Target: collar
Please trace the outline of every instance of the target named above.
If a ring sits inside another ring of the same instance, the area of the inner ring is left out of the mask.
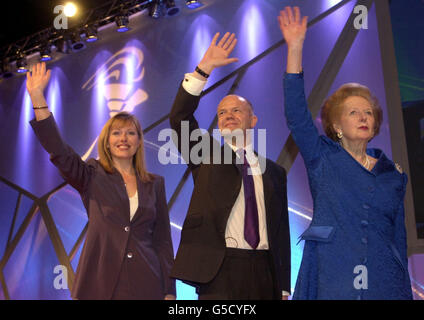
[[[246,145],[243,149],[245,150],[246,154],[255,154],[255,151],[253,149],[252,144],[250,144]],[[234,152],[238,157],[237,153],[237,149],[238,151],[237,147],[231,144],[228,144]]]
[[[370,148],[366,150],[367,154],[377,159],[377,162],[375,166],[372,171],[376,175],[377,175],[388,172],[398,171],[395,166],[394,162],[387,157],[382,150],[375,148]]]
[[[246,158],[251,168],[253,175],[260,175],[265,173],[266,167],[266,158],[265,158],[258,154],[256,152],[253,148],[252,144],[249,144],[243,147],[243,148],[246,154]],[[233,159],[234,159],[234,162],[237,166],[237,162],[236,162],[239,157],[237,153],[238,149],[235,146],[225,143],[227,145],[232,149],[235,155]]]
[[[395,163],[387,157],[381,149],[375,148],[367,148],[366,151],[367,154],[377,159],[377,162],[371,173],[378,175],[386,172],[390,172],[394,171],[400,172],[396,168]],[[341,151],[343,150],[347,152],[340,144],[336,142],[325,136],[323,136],[325,142],[335,151]]]

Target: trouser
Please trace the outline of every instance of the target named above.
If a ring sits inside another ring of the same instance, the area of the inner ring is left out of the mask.
[[[197,290],[200,300],[267,300],[278,299],[282,296],[278,291],[273,271],[271,258],[268,250],[251,250],[227,248],[224,260],[217,274],[213,280],[205,284],[200,284]]]

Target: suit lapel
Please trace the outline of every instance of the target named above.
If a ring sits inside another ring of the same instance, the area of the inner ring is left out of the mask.
[[[275,224],[278,222],[274,219],[273,215],[272,204],[274,189],[273,182],[268,165],[270,165],[266,159],[268,170],[263,170],[262,178],[263,184],[264,195],[265,209],[267,228],[267,230],[269,241],[272,237],[272,231],[277,229]]]
[[[149,201],[152,201],[152,195],[154,194],[152,190],[154,184],[151,182],[142,182],[139,176],[137,174],[137,179],[138,201],[138,207],[134,216],[132,220],[131,219],[131,223],[135,223],[139,222],[138,220],[143,216],[143,212],[142,208],[144,204],[144,206],[148,206],[149,205]]]
[[[116,193],[119,199],[120,205],[121,210],[118,210],[119,218],[120,222],[124,221],[125,225],[129,223],[130,213],[130,207],[128,195],[126,190],[125,183],[120,173],[115,169],[114,168],[113,177],[114,182],[113,184],[116,191]]]
[[[224,232],[226,227],[227,221],[238,195],[240,191],[242,178],[240,170],[235,163],[236,155],[228,145],[224,144],[221,148],[221,158],[223,162],[225,152],[231,152],[232,156],[232,163],[214,164],[208,165],[211,169],[209,177],[209,181],[208,190],[216,205],[216,211],[215,209],[214,219],[218,229],[222,232]]]

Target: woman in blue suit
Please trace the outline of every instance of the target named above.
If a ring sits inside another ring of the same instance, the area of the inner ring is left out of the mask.
[[[343,85],[325,102],[321,112],[321,117],[326,136],[319,135],[307,106],[304,91],[302,64],[302,51],[307,25],[307,17],[301,17],[299,8],[286,7],[279,15],[280,28],[288,46],[287,70],[284,81],[285,113],[288,126],[305,162],[314,204],[314,214],[310,226],[301,236],[305,243],[302,261],[294,293],[294,299],[412,299],[412,294],[408,269],[406,234],[404,222],[404,198],[407,180],[406,174],[379,149],[367,148],[368,142],[378,134],[383,115],[377,100],[365,86],[353,83]]]

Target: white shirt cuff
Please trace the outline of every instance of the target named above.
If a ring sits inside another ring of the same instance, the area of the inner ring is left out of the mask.
[[[183,88],[190,94],[195,96],[199,96],[203,90],[205,86],[207,81],[203,81],[198,79],[195,77],[190,73],[186,73],[182,84]]]
[[[290,296],[290,293],[286,291],[282,291],[282,296]]]

